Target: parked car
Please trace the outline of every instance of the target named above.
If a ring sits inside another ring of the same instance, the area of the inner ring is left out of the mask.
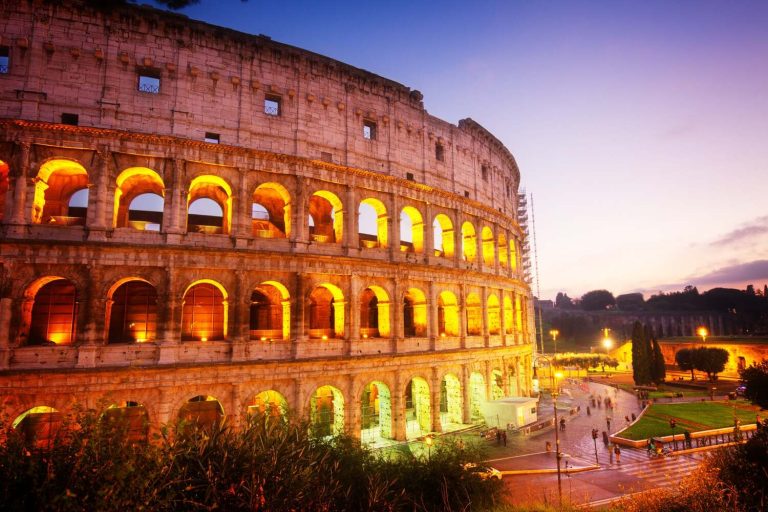
[[[741,385],[736,388],[735,392],[737,396],[744,396],[746,391],[746,386],[742,385]]]
[[[501,480],[503,475],[498,469],[488,466],[484,466],[473,463],[465,463],[462,467],[466,470],[479,476],[483,479],[492,479]]]

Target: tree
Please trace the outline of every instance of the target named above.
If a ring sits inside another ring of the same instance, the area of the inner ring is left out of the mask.
[[[694,372],[695,368],[693,358],[693,353],[692,349],[683,348],[677,351],[675,355],[675,360],[677,365],[681,371],[691,371],[691,381],[695,380]]]
[[[632,336],[632,349],[633,377],[636,385],[646,385],[651,383],[652,379],[650,369],[650,362],[649,345],[646,336],[645,330],[640,322],[636,321],[633,325]]]
[[[663,354],[657,339],[653,334],[651,340],[652,344],[653,361],[652,372],[653,381],[658,384],[664,382],[666,374],[666,368]]]
[[[645,302],[642,293],[629,293],[616,296],[615,303],[619,310],[624,311],[636,311],[644,309]]]
[[[754,363],[750,366],[741,370],[740,373],[741,378],[746,388],[744,395],[750,401],[764,409],[768,409],[768,360],[764,359],[759,363]]]
[[[604,310],[611,306],[615,305],[615,299],[612,293],[606,290],[595,290],[588,292],[581,297],[581,308],[588,311]]]
[[[693,362],[696,370],[706,372],[709,381],[714,382],[718,373],[724,370],[729,358],[729,354],[727,350],[721,348],[709,347],[699,347],[694,349]]]
[[[555,303],[555,307],[559,309],[572,309],[573,305],[572,298],[568,297],[567,293],[559,292],[556,296]]]

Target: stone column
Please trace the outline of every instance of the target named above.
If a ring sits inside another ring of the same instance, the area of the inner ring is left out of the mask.
[[[398,342],[404,339],[404,327],[403,308],[404,301],[402,287],[399,276],[398,277],[393,278],[393,293],[391,301],[392,310],[391,321],[392,353],[397,353],[398,349]]]
[[[406,433],[404,389],[403,377],[400,371],[396,371],[394,381],[394,387],[391,391],[390,397],[392,410],[393,426],[393,436],[395,440],[402,441],[406,440]]]
[[[342,389],[345,400],[345,430],[347,434],[354,438],[359,440],[361,437],[361,405],[360,400],[355,391],[355,382],[353,376],[347,375],[342,379],[343,384]]]
[[[178,347],[181,337],[181,317],[183,306],[183,297],[179,295],[181,291],[177,289],[177,280],[174,272],[175,270],[173,263],[169,262],[170,263],[166,271],[166,284],[164,300],[165,307],[161,308],[159,319],[163,326],[163,337],[159,344],[159,357],[158,364],[171,364],[175,363],[177,359]]]
[[[13,184],[13,198],[6,207],[6,212],[11,213],[5,217],[5,223],[9,225],[9,229],[8,234],[23,235],[28,215],[25,215],[28,184],[30,169],[30,164],[31,144],[28,142],[20,142],[16,145],[17,154],[12,167],[10,171],[14,176],[11,181]],[[11,198],[10,190],[5,197]],[[34,185],[31,190],[34,191]]]
[[[97,161],[98,173],[95,180],[96,187],[89,190],[89,203],[87,215],[88,240],[106,240],[105,230],[114,227],[112,221],[106,218],[107,204],[109,196],[109,184],[112,180],[111,152],[107,146],[100,146],[97,152]]]
[[[7,296],[0,296],[0,370],[8,368],[10,363],[11,348],[10,347],[10,334],[11,310],[13,306],[13,302],[11,298]],[[0,285],[0,293],[4,292],[2,283]]]
[[[467,317],[466,294],[467,296],[466,289],[464,284],[459,284],[459,293],[457,309],[458,309],[457,314],[459,321],[460,333],[460,344],[461,348],[466,348],[467,328],[468,321]]]
[[[431,368],[430,391],[430,395],[431,401],[430,405],[432,414],[432,424],[431,428],[433,432],[437,432],[439,433],[443,431],[442,426],[440,409],[441,395],[441,382],[439,374],[439,368],[435,366]]]
[[[350,305],[348,319],[345,323],[349,326],[349,330],[345,329],[346,336],[344,337],[348,340],[346,354],[349,355],[352,343],[358,342],[360,338],[360,278],[355,274],[350,275],[349,302]]]
[[[470,404],[471,400],[470,379],[470,370],[466,365],[462,365],[461,377],[462,385],[462,397],[463,401],[462,406],[463,409],[462,414],[462,422],[466,424],[471,424],[471,413]]]
[[[186,198],[187,192],[184,186],[184,177],[185,161],[181,159],[172,159],[172,184],[170,192],[170,202],[168,199],[168,192],[164,203],[163,224],[163,229],[166,233],[176,235],[182,234],[185,230],[186,224]]]
[[[234,239],[234,243],[235,247],[247,247],[247,239],[252,237],[252,232],[250,220],[250,212],[252,203],[249,199],[246,184],[245,174],[242,169],[237,168],[238,180],[237,186],[233,189],[233,194],[230,200],[231,216],[230,237]]]
[[[292,295],[293,299],[293,311],[291,317],[291,327],[292,347],[291,352],[293,360],[297,357],[298,345],[306,343],[306,332],[305,319],[306,309],[305,305],[306,299],[306,293],[305,289],[307,276],[303,273],[299,272],[295,274],[295,283],[294,290]]]
[[[390,255],[390,259],[395,262],[400,252],[400,201],[397,194],[392,194],[390,203],[388,233],[388,240]]]
[[[290,237],[294,250],[304,251],[308,242],[308,224],[307,215],[309,198],[302,177],[296,177],[296,194],[292,201],[293,206],[292,211],[292,225]]]
[[[99,341],[103,341],[103,337],[106,299],[99,295],[102,283],[103,272],[100,266],[89,266],[88,271],[89,278],[87,290],[84,297],[77,300],[78,309],[76,321],[76,332],[82,325],[83,330],[82,341],[78,347],[78,354],[77,367],[95,367]]]
[[[504,289],[500,289],[499,291],[500,309],[499,313],[500,333],[502,344],[503,346],[507,346],[507,326],[506,319],[505,300],[506,294]]]
[[[429,261],[429,258],[434,257],[435,251],[433,221],[433,208],[428,202],[425,208],[424,225],[423,223],[424,233],[424,248],[426,257],[425,261]]]
[[[346,200],[343,209],[346,214],[343,238],[343,245],[345,250],[345,254],[352,254],[356,253],[359,247],[358,220],[359,210],[356,197],[356,192],[353,186],[348,185],[346,191]]]
[[[231,339],[232,341],[232,361],[242,361],[247,359],[247,345],[250,339],[250,295],[247,289],[248,276],[246,270],[237,270],[235,273],[236,277],[235,288],[232,295],[234,298],[232,321],[233,326]]]
[[[488,290],[486,286],[482,286],[480,296],[481,294],[481,309],[482,329],[482,333],[484,340],[484,346],[488,347],[490,343],[489,321],[488,302]]]
[[[438,300],[436,287],[434,281],[429,281],[428,288],[428,302],[427,306],[428,310],[428,333],[430,344],[430,350],[434,352],[436,345],[436,339],[439,335],[438,330]]]

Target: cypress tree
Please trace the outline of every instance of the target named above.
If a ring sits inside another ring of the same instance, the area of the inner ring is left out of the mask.
[[[654,334],[652,337],[653,357],[653,381],[659,384],[665,381],[666,374],[665,361],[659,344],[657,339]]]
[[[644,384],[643,380],[643,370],[645,363],[643,356],[644,334],[642,325],[639,321],[635,321],[632,330],[632,351],[633,373],[633,378],[636,385],[640,385]]]

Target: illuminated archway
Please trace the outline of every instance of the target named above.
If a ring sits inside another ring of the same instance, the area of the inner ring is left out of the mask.
[[[210,175],[203,175],[195,178],[191,181],[187,198],[188,213],[187,218],[187,232],[196,232],[212,234],[229,234],[231,229],[232,209],[232,191],[228,183],[218,176]]]
[[[516,271],[518,267],[518,255],[517,246],[518,246],[516,238],[512,238],[509,243],[509,256],[510,268],[514,271]]]
[[[8,164],[0,159],[0,223],[4,218],[6,199],[10,186],[9,174],[10,170]]]
[[[417,288],[410,288],[404,293],[403,310],[404,337],[425,337],[427,334],[427,304],[424,292]]]
[[[290,336],[290,298],[287,288],[279,282],[273,281],[266,281],[254,289],[251,295],[250,314],[250,339],[263,341],[278,340],[287,340]]]
[[[382,202],[374,198],[368,198],[361,201],[359,209],[359,220],[358,224],[359,246],[365,248],[370,248],[379,247],[384,248],[388,247],[388,216],[386,208]]]
[[[35,180],[35,190],[32,205],[32,222],[37,224],[70,225],[84,225],[87,212],[87,193],[89,181],[87,172],[83,166],[71,160],[61,159],[55,159],[47,162],[41,166]],[[72,204],[72,199],[79,191],[78,202]]]
[[[460,330],[458,308],[458,302],[455,295],[449,291],[442,291],[439,296],[437,305],[438,311],[438,336],[459,336]]]
[[[388,387],[383,383],[379,381],[374,381],[365,386],[361,399],[361,441],[365,443],[370,443],[374,444],[381,439],[393,439],[392,422],[393,422],[390,391]]]
[[[340,390],[332,386],[327,385],[317,388],[310,398],[310,420],[313,434],[319,437],[342,434],[344,427],[344,397]]]
[[[279,418],[283,420],[287,419],[288,406],[287,401],[283,395],[276,391],[272,390],[269,390],[258,393],[254,398],[252,404],[248,406],[248,411],[249,415],[255,415],[266,418]]]
[[[222,422],[224,419],[224,411],[220,402],[214,396],[199,395],[192,398],[181,407],[178,416],[185,431],[192,429],[198,429],[211,430],[215,424]]]
[[[467,221],[462,224],[462,255],[464,260],[468,262],[474,262],[476,258],[477,248],[476,234],[473,224]]]
[[[487,319],[489,334],[492,335],[497,335],[501,333],[501,313],[499,301],[495,294],[489,294],[487,301]]]
[[[390,306],[389,297],[385,290],[378,286],[370,286],[363,291],[360,296],[360,334],[362,338],[379,337],[387,338],[391,336],[390,321]]]
[[[406,435],[407,439],[423,436],[431,431],[431,415],[430,394],[429,385],[425,379],[418,377],[414,377],[406,386],[404,395],[405,401]]]
[[[484,420],[481,409],[482,405],[487,401],[485,386],[485,380],[482,374],[476,372],[470,373],[469,385],[470,415],[470,421],[473,423],[479,423]]]
[[[225,290],[219,283],[209,280],[200,280],[189,286],[184,294],[182,310],[182,341],[204,341],[223,340],[226,336],[228,310]]]
[[[343,239],[343,234],[344,216],[343,205],[339,198],[331,192],[322,190],[316,192],[310,197],[309,204],[309,218],[310,223],[309,227],[310,239],[315,242],[326,243],[341,243]]]
[[[147,441],[149,429],[149,417],[146,409],[142,404],[132,401],[125,401],[118,404],[112,404],[105,410],[101,418],[109,427],[115,429],[125,436],[126,441],[134,443],[143,443]]]
[[[503,375],[500,369],[493,369],[491,377],[491,400],[497,400],[505,397],[503,381]]]
[[[467,323],[467,335],[481,335],[483,332],[483,318],[481,301],[477,293],[469,293],[466,298],[466,302],[465,306]]]
[[[498,237],[498,242],[499,262],[501,267],[506,269],[508,265],[508,245],[506,239],[505,233],[500,233]]]
[[[424,223],[423,218],[419,210],[411,206],[406,206],[401,210],[400,217],[400,248],[401,252],[423,253],[424,249]]]
[[[493,232],[488,226],[484,226],[481,233],[482,237],[483,263],[487,266],[493,266],[495,261],[495,242]]]
[[[445,375],[441,382],[440,415],[443,431],[455,430],[462,427],[463,423],[463,399],[461,381],[454,375],[449,373]]]
[[[155,287],[143,280],[136,279],[123,280],[110,291],[107,311],[108,317],[108,343],[144,342],[156,340],[157,322],[157,293]]]
[[[290,236],[291,230],[291,200],[290,195],[286,188],[277,183],[263,183],[257,187],[253,194],[252,201],[252,224],[253,236],[261,238],[286,238]]]
[[[438,214],[433,221],[434,247],[436,256],[450,258],[454,256],[454,230],[452,221],[446,214]]]
[[[26,411],[17,417],[12,423],[12,428],[20,433],[27,446],[45,449],[49,449],[53,444],[61,431],[63,420],[62,414],[57,410],[48,406],[36,406]]]
[[[331,284],[326,283],[320,285],[313,290],[309,297],[309,333],[311,338],[329,339],[330,338],[344,338],[344,322],[345,318],[344,311],[345,304],[343,294],[339,288]]]
[[[520,296],[516,294],[514,303],[515,311],[515,327],[517,332],[522,332],[523,328],[523,304]]]
[[[30,308],[29,322],[28,345],[39,345],[53,343],[59,345],[69,345],[75,341],[78,310],[77,292],[74,284],[69,280],[58,277],[46,277],[35,282],[27,291],[26,297],[31,296],[31,300],[25,300],[23,317],[26,317],[26,311]]]
[[[512,301],[509,296],[505,295],[503,299],[503,306],[504,322],[505,334],[510,334],[514,333],[514,313]]]
[[[153,170],[143,167],[133,167],[124,170],[117,178],[114,203],[113,226],[118,227],[131,227],[138,230],[160,231],[163,221],[163,210],[165,190],[162,178]]]

